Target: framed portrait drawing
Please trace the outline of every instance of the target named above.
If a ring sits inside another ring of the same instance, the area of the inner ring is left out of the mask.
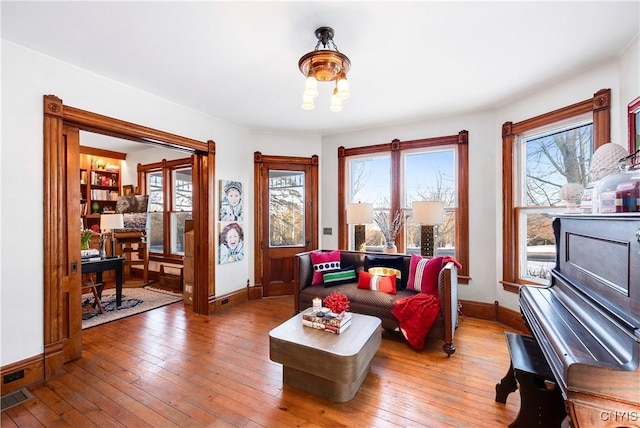
[[[126,196],[130,196],[134,195],[134,186],[132,185],[123,185],[123,195]]]
[[[244,259],[244,233],[242,224],[235,222],[219,222],[219,264],[225,264],[239,261]]]
[[[640,97],[638,97],[628,105],[628,121],[629,143],[629,153],[633,153],[638,150],[640,150]]]
[[[243,186],[241,182],[230,180],[220,180],[220,192],[219,221],[244,221],[244,210],[243,206],[244,202],[243,193]]]

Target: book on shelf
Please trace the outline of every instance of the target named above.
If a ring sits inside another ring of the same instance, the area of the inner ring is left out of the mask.
[[[302,320],[303,326],[305,326],[324,331],[335,334],[340,334],[344,332],[351,324],[351,318],[347,319],[340,327],[326,324],[319,322],[315,322],[304,319]]]
[[[302,316],[304,320],[314,323],[318,323],[335,327],[340,327],[347,323],[351,321],[352,315],[350,312],[344,312],[340,314],[336,314],[332,313],[324,308],[322,308],[326,310],[321,311],[324,315],[320,315],[320,311],[315,311],[313,308],[308,308],[303,312]]]

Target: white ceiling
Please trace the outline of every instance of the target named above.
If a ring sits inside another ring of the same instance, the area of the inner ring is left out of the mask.
[[[452,115],[497,107],[532,93],[545,86],[618,56],[640,29],[640,1],[619,2],[605,1],[575,2],[458,2],[356,2],[95,2],[1,2],[2,38],[16,43],[245,128],[258,131],[322,135]],[[297,67],[299,58],[316,46],[314,30],[321,26],[333,27],[338,48],[351,59],[352,69],[348,76],[352,95],[339,114],[328,111],[331,83],[321,83],[315,110],[305,111],[300,108],[304,78]]]

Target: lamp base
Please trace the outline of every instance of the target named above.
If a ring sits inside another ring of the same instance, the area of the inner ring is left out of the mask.
[[[358,225],[354,225],[354,247],[355,251],[366,251],[366,241],[365,237],[366,233],[365,229],[365,225],[361,224],[356,224]]]
[[[424,257],[435,257],[434,229],[434,225],[421,225],[421,255]]]

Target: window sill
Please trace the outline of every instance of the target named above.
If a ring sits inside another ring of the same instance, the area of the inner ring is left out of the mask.
[[[500,282],[503,286],[503,290],[505,291],[514,293],[519,294],[519,289],[520,291],[521,284],[514,283],[505,281],[500,281]]]

